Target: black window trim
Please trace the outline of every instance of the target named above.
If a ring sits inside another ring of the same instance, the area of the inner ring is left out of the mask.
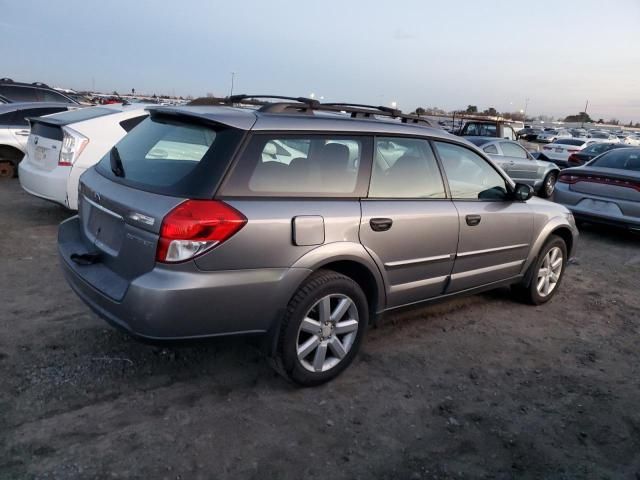
[[[359,200],[365,198],[368,194],[372,170],[373,156],[373,141],[374,135],[368,132],[354,131],[308,130],[276,130],[268,130],[248,131],[235,153],[215,191],[214,197],[221,199],[237,200],[248,199],[284,200]],[[292,195],[279,194],[273,195],[256,192],[248,192],[241,194],[225,192],[235,171],[239,166],[246,151],[255,136],[268,135],[284,138],[288,136],[303,137],[317,136],[356,137],[364,139],[357,180],[354,192],[350,194],[333,193],[325,195],[312,194],[308,195],[290,194]]]

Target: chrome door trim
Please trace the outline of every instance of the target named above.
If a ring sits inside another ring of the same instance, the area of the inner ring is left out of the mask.
[[[417,258],[418,259],[404,260],[396,261],[384,263],[385,268],[391,268],[409,265],[422,263],[426,263],[439,261],[446,260],[450,260],[455,258],[455,254],[444,254],[446,255],[441,255],[429,257]]]
[[[472,251],[458,253],[455,257],[465,257],[484,254],[522,248],[529,247],[529,244],[518,244],[516,245],[512,245],[494,248]]]
[[[390,293],[395,293],[414,289],[432,285],[440,283],[444,283],[449,277],[448,275],[443,276],[435,277],[417,281],[394,285],[390,286]]]
[[[98,209],[120,220],[124,220],[122,216],[114,212],[95,202],[91,200],[85,195],[83,195],[83,197],[89,204]]]
[[[470,277],[501,270],[519,266],[523,265],[525,261],[524,259],[507,263],[471,270],[461,272],[457,273],[451,275],[451,279],[454,280]]]

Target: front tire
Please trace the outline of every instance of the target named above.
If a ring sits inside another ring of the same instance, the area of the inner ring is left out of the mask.
[[[529,284],[519,284],[512,287],[513,292],[517,298],[529,304],[538,305],[548,302],[557,292],[564,274],[568,258],[567,248],[563,239],[555,235],[551,235],[542,248],[536,261],[532,266]]]
[[[336,377],[350,365],[360,348],[367,326],[369,318],[367,299],[359,285],[352,279],[339,273],[327,270],[322,270],[313,274],[298,290],[289,303],[281,325],[276,352],[276,370],[292,381],[302,386],[312,386],[324,383]]]
[[[557,180],[557,174],[551,171],[545,178],[541,187],[540,186],[539,195],[542,198],[549,198],[554,194],[555,187]]]

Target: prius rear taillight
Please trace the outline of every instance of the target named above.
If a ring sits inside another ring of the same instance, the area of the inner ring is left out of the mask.
[[[204,253],[227,240],[241,229],[247,222],[246,217],[229,205],[221,201],[213,200],[187,200],[176,207],[166,215],[162,222],[156,257],[156,261],[164,263],[174,263],[189,260]]]

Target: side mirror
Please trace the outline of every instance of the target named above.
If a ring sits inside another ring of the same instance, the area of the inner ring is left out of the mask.
[[[524,202],[528,200],[532,197],[533,193],[533,189],[528,185],[520,183],[516,183],[513,194],[515,199],[520,202]]]

